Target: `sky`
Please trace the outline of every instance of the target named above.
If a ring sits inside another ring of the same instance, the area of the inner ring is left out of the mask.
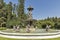
[[[31,5],[34,9],[32,12],[33,19],[38,19],[36,20],[43,19],[44,19],[48,17],[57,17],[55,16],[60,17],[60,0],[25,0],[25,12],[28,13],[27,8]],[[7,3],[9,3],[9,1],[13,2],[14,4],[18,4],[18,0],[3,0]]]

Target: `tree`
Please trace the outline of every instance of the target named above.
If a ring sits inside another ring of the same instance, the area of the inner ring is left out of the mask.
[[[5,0],[0,0],[0,9],[3,7],[4,1]]]
[[[26,1],[22,0],[18,0],[18,16],[21,18],[23,16],[24,12],[24,2]]]
[[[7,20],[8,22],[11,18],[12,12],[12,2],[8,2],[10,3],[7,5],[7,9],[8,17],[7,15],[8,20]]]
[[[0,24],[2,28],[3,24],[5,25],[6,21],[6,10],[4,0],[0,0]]]
[[[18,0],[18,4],[17,9],[18,17],[22,25],[23,25],[25,21],[27,18],[27,14],[25,14],[24,9],[24,4],[25,0]]]
[[[22,0],[18,0],[19,2],[19,6],[18,4],[19,9],[19,13],[22,14],[24,13],[24,2],[26,1]]]

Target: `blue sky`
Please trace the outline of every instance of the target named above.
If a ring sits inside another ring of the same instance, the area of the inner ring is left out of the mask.
[[[32,13],[34,19],[44,19],[48,17],[48,16],[51,17],[56,17],[54,16],[60,17],[60,0],[25,0],[25,11],[27,14],[27,8],[30,4],[34,9]],[[17,4],[18,2],[18,0],[3,0],[7,3],[9,3],[9,1],[10,1]]]

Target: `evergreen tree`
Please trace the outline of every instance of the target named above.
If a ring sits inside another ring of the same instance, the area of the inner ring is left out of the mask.
[[[4,0],[0,0],[0,10],[2,8],[4,4]]]
[[[21,17],[22,17],[22,14],[24,14],[24,0],[18,0],[18,16]]]
[[[8,17],[7,15],[8,18],[8,22],[11,18],[12,14],[12,2],[9,2],[8,6],[7,4],[7,9]]]

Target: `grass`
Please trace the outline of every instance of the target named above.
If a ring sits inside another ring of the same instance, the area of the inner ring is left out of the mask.
[[[0,37],[0,40],[17,40],[19,39],[14,39],[6,38]]]
[[[4,27],[0,27],[0,30],[6,30],[6,28]]]
[[[48,39],[14,39],[6,38],[0,37],[0,40],[60,40],[60,38]]]

